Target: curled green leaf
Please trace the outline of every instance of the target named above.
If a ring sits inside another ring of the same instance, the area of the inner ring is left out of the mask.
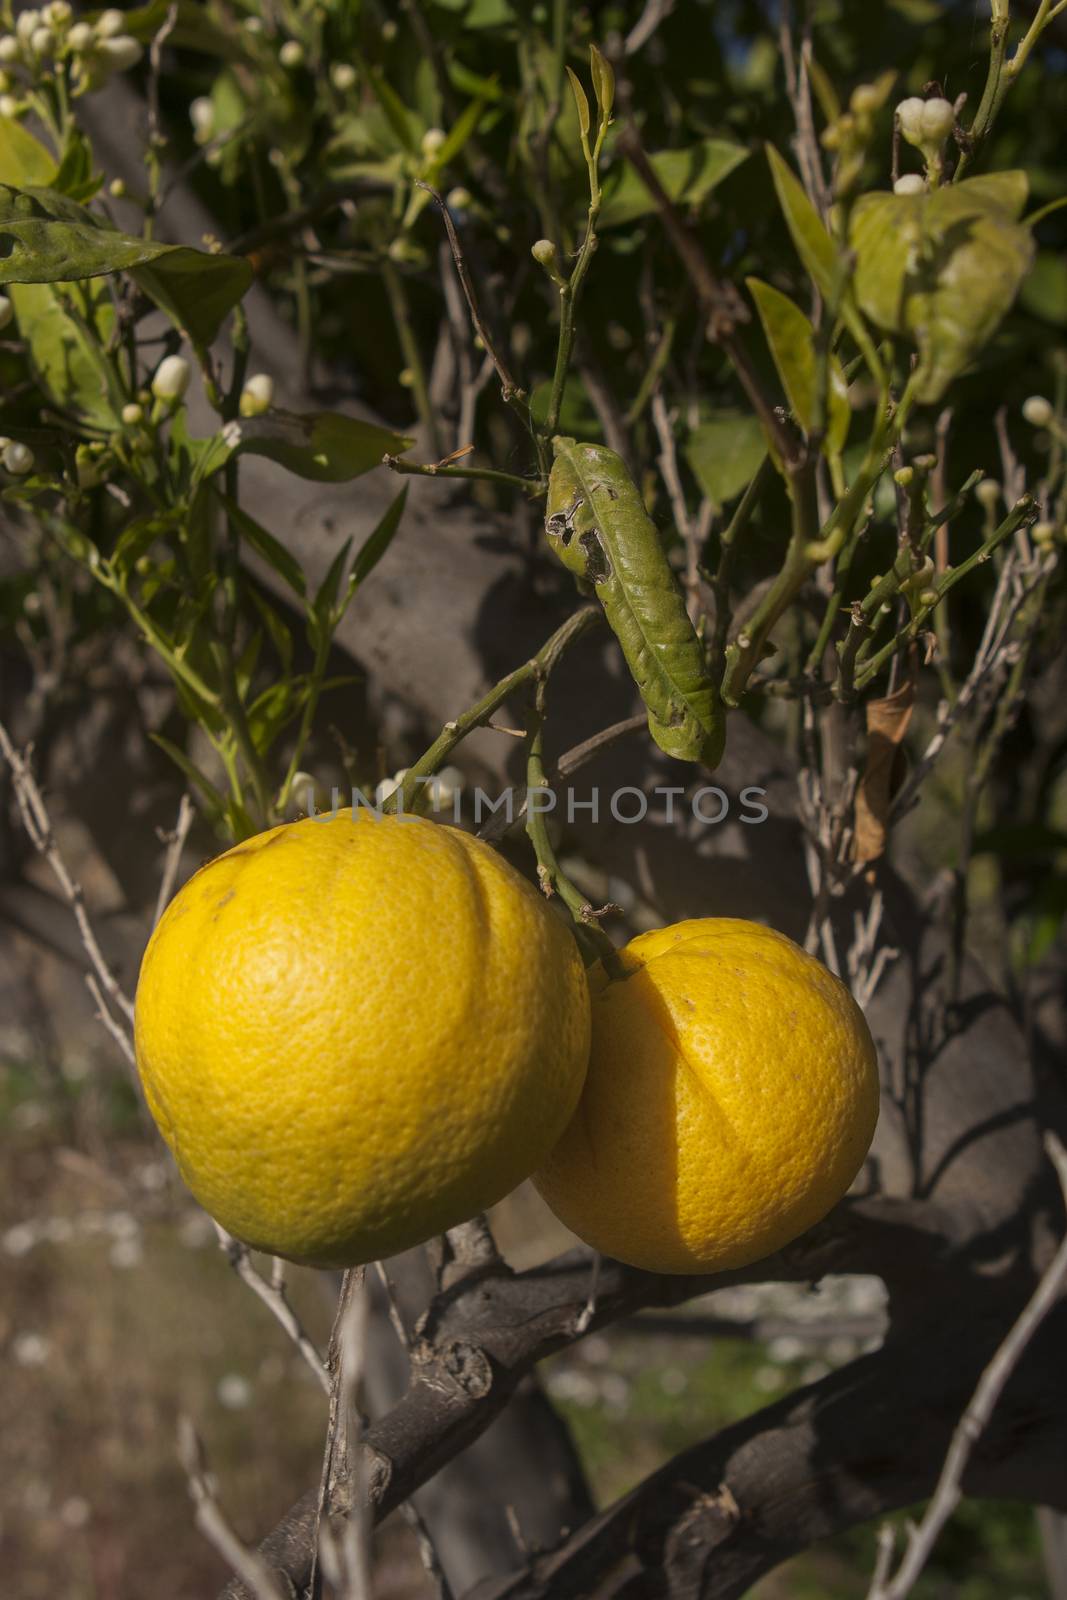
[[[567,568],[593,586],[647,708],[649,728],[656,743],[670,756],[715,767],[722,755],[725,735],[723,707],[707,670],[703,648],[687,613],[682,594],[639,493],[619,456],[605,447],[556,436],[546,512],[546,531],[551,548]]]

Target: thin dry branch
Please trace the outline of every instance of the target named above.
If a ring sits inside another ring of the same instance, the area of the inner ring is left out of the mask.
[[[35,849],[47,862],[74,916],[103,1008],[103,997],[129,1023],[133,1022],[134,1008],[103,955],[85,907],[82,887],[69,870],[57,846],[48,812],[30,765],[31,746],[23,755],[17,751],[4,725],[0,722],[0,750],[11,771],[15,796],[26,831]]]
[[[237,1275],[265,1305],[291,1340],[327,1395],[331,1394],[331,1382],[325,1362],[290,1305],[286,1294],[284,1277],[275,1270],[269,1283],[254,1267],[249,1249],[215,1222],[218,1243]]]
[[[905,1600],[921,1574],[940,1535],[963,1497],[962,1482],[975,1445],[987,1428],[1004,1389],[1039,1326],[1059,1298],[1067,1282],[1067,1234],[1026,1305],[984,1372],[954,1433],[935,1492],[919,1525],[909,1530],[907,1547],[897,1572],[892,1577],[879,1566],[868,1593],[868,1600]],[[1067,1207],[1067,1151],[1054,1132],[1045,1135],[1046,1151],[1055,1168]]]
[[[181,855],[194,819],[195,812],[188,792],[183,792],[174,829],[168,833],[160,833],[160,838],[167,846],[160,886],[153,918],[153,928],[158,922],[172,895],[180,864]]]
[[[191,1420],[183,1414],[178,1421],[178,1454],[187,1476],[190,1495],[194,1503],[196,1527],[235,1572],[256,1600],[293,1600],[294,1588],[255,1551],[246,1546],[230,1524],[218,1502],[214,1483],[208,1470],[202,1442]]]

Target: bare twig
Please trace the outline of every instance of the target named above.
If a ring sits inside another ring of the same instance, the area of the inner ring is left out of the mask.
[[[895,1576],[888,1577],[889,1560],[880,1560],[867,1600],[904,1600],[918,1579],[940,1535],[962,1499],[962,1482],[972,1451],[988,1425],[1001,1394],[1038,1327],[1058,1299],[1067,1281],[1067,1234],[1026,1305],[985,1370],[954,1433],[934,1494],[919,1525],[909,1530],[907,1546]],[[1067,1206],[1067,1151],[1055,1133],[1045,1133],[1045,1149],[1055,1168]]]
[[[290,1583],[268,1565],[259,1553],[247,1547],[235,1532],[219,1505],[214,1484],[208,1470],[202,1442],[191,1420],[183,1414],[178,1420],[178,1454],[187,1475],[189,1491],[194,1504],[196,1526],[238,1576],[256,1600],[292,1600],[294,1592]]]
[[[674,7],[674,0],[646,0],[642,13],[627,35],[623,45],[623,54],[628,57],[637,53],[648,40],[659,26],[671,13]]]
[[[283,1276],[275,1270],[269,1283],[254,1267],[249,1249],[233,1237],[216,1222],[215,1227],[219,1244],[237,1275],[266,1306],[295,1346],[328,1396],[331,1392],[331,1381],[322,1357],[307,1334],[288,1301]]]
[[[438,1600],[454,1600],[454,1592],[445,1573],[425,1520],[413,1501],[407,1500],[399,1509],[414,1533],[424,1568],[435,1585]]]
[[[673,427],[661,390],[657,389],[652,398],[651,408],[660,448],[658,461],[671,505],[673,518],[685,545],[686,563],[684,582],[687,610],[691,621],[696,625],[701,609],[699,567],[702,541],[689,514],[678,466]]]
[[[103,997],[132,1024],[134,1008],[105,959],[98,943],[85,908],[82,888],[70,873],[57,846],[44,801],[29,764],[30,750],[24,756],[16,750],[5,727],[0,722],[0,752],[11,769],[14,791],[24,826],[34,848],[45,858],[71,909],[103,1003]]]
[[[85,974],[85,983],[96,1005],[96,1016],[112,1037],[119,1049],[130,1065],[135,1067],[136,1059],[130,1027],[116,1019],[107,1005],[96,977],[91,972]]]
[[[380,1260],[375,1263],[375,1268],[385,1294],[390,1320],[400,1342],[405,1349],[409,1347],[411,1340],[402,1314],[394,1285],[388,1275],[384,1262]]]
[[[820,215],[825,219],[829,212],[830,196],[823,170],[820,148],[815,128],[810,89],[809,68],[812,52],[810,14],[804,19],[799,60],[794,47],[792,5],[786,0],[781,7],[779,22],[779,43],[785,75],[787,91],[793,112],[796,131],[794,144],[805,189]]]
[[[183,791],[174,830],[168,833],[160,832],[161,841],[168,845],[153,920],[153,927],[158,922],[171,897],[180,863],[182,851],[194,818],[194,809],[188,793]]]
[[[526,398],[525,393],[512,377],[509,369],[496,347],[480,312],[474,287],[458,237],[447,206],[439,192],[424,181],[415,179],[417,186],[426,190],[436,202],[443,220],[456,269],[468,306],[472,322],[490,357],[500,379],[503,399],[510,404],[517,404],[521,415]]]

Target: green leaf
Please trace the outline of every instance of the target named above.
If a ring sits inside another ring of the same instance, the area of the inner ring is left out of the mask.
[[[487,105],[483,99],[469,104],[448,133],[429,170],[427,181],[436,182],[438,175],[461,151],[476,130]],[[412,227],[431,197],[427,190],[420,188],[413,188],[401,226],[402,231],[406,231]]]
[[[269,750],[278,735],[300,708],[295,698],[293,679],[285,678],[272,684],[259,695],[249,708],[247,714],[248,729],[254,745],[261,754]]]
[[[1058,327],[1067,327],[1067,258],[1051,249],[1039,252],[1032,268],[1023,283],[1019,300],[1028,312]]]
[[[567,65],[566,70],[570,82],[578,117],[580,130],[584,138],[588,138],[591,126],[588,100],[583,87],[577,76],[571,68]]]
[[[374,529],[366,539],[357,553],[349,580],[349,595],[367,579],[387,551],[398,530],[406,503],[408,488],[406,484],[390,505]]]
[[[11,117],[3,116],[0,120],[0,182],[19,188],[29,185],[49,186],[57,174],[57,162],[46,147],[24,128],[22,124]]]
[[[222,319],[244,294],[252,281],[252,268],[246,260],[125,236],[55,189],[29,187],[21,190],[0,188],[0,250],[8,249],[0,261],[0,283],[43,283],[76,281],[130,269],[141,287],[199,346],[214,338]]]
[[[93,197],[103,185],[104,174],[93,174],[92,151],[88,140],[78,128],[71,126],[68,130],[61,163],[54,177],[45,180],[46,184],[71,199],[84,203]]]
[[[253,602],[268,633],[281,663],[283,678],[287,679],[291,672],[293,653],[293,636],[287,623],[254,587],[250,591]]]
[[[552,440],[554,459],[549,481],[545,525],[549,546],[569,571],[593,586],[647,708],[649,729],[656,742],[668,755],[714,767],[721,757],[725,733],[723,708],[716,687],[708,673],[704,648],[686,611],[684,596],[638,489],[619,456],[607,448],[556,435]]]
[[[141,555],[145,554],[168,530],[172,520],[155,513],[151,513],[136,519],[127,526],[117,542],[110,560],[112,569],[120,579],[130,572]]]
[[[702,489],[716,508],[720,508],[744,490],[759,468],[766,454],[766,441],[758,420],[746,412],[725,410],[713,414],[690,432],[685,448],[687,460]]]
[[[590,44],[590,58],[591,74],[594,91],[602,121],[606,121],[610,116],[614,101],[615,87],[615,76],[611,65],[595,44]]]
[[[134,268],[131,275],[143,291],[177,326],[185,331],[195,346],[207,346],[214,340],[224,319],[239,302],[252,284],[254,271],[246,258],[223,254],[212,254],[181,246],[165,247],[151,263]]]
[[[369,84],[396,139],[404,150],[414,153],[417,147],[412,114],[381,73],[369,68],[366,74]]]
[[[240,535],[287,584],[301,599],[306,594],[306,585],[303,572],[298,562],[285,547],[232,499],[220,493],[218,497],[231,522]]]
[[[312,620],[318,624],[318,631],[325,632],[329,631],[330,621],[336,603],[343,571],[348,558],[352,540],[347,538],[336,554],[321,585],[314,598],[311,609]]]
[[[239,697],[243,702],[246,696],[257,666],[264,636],[262,630],[255,629],[250,635],[234,666],[235,681]]]
[[[214,822],[221,818],[224,812],[226,803],[222,795],[206,776],[193,762],[180,747],[164,736],[157,733],[149,733],[149,738],[170,757],[204,798],[210,820]]]
[[[772,356],[795,416],[806,433],[810,434],[816,413],[816,359],[813,328],[808,318],[785,294],[756,278],[748,277],[746,283],[754,298]],[[827,455],[840,455],[847,439],[851,417],[845,377],[839,361],[831,354],[828,369],[829,378],[824,445]]]
[[[749,152],[741,145],[728,140],[709,138],[686,149],[657,152],[650,157],[651,164],[668,197],[677,204],[696,206],[748,157]],[[614,172],[605,180],[602,205],[598,220],[598,230],[619,226],[656,211],[655,202],[633,168],[627,165]]]
[[[774,147],[769,144],[765,147],[779,204],[797,252],[811,279],[825,298],[832,293],[836,258],[833,242],[799,180]]]
[[[0,283],[42,283],[85,279],[128,268],[152,258],[167,247],[128,237],[99,225],[82,207],[51,189],[30,187],[19,190],[0,188]]]
[[[413,440],[368,423],[333,412],[298,414],[277,409],[262,417],[242,420],[240,450],[246,453],[264,455],[303,478],[322,482],[344,482],[368,472],[381,463],[384,455],[401,453],[411,447]]]
[[[82,285],[12,284],[9,292],[17,314],[20,334],[26,343],[30,366],[41,389],[59,409],[74,412],[79,418],[98,427],[112,429],[117,421],[109,395],[105,362],[101,350],[114,326],[114,310],[105,286],[95,279]],[[69,315],[60,298],[67,290],[72,299],[83,297],[80,317]]]
[[[445,62],[446,71],[451,82],[459,91],[472,97],[500,101],[505,98],[503,91],[500,87],[499,74],[494,72],[490,77],[481,76],[459,61],[451,58]]]
[[[923,194],[903,195],[882,192],[863,195],[854,209],[849,241],[856,255],[855,292],[861,308],[874,323],[892,333],[910,336],[919,349],[919,363],[913,376],[918,399],[927,403],[937,402],[953,378],[967,367],[993,334],[1012,303],[1033,259],[1034,247],[1029,230],[1018,222],[1027,196],[1027,179],[1023,172],[999,172]]]

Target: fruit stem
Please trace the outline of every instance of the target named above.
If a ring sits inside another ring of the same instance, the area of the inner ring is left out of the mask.
[[[598,918],[607,908],[597,910],[564,873],[549,839],[544,809],[534,803],[535,797],[550,791],[543,762],[542,734],[544,717],[544,701],[547,673],[538,676],[534,709],[531,713],[531,734],[527,760],[527,785],[526,830],[537,859],[539,884],[547,898],[557,893],[568,908],[574,921],[574,931],[588,967],[599,959],[612,978],[619,975],[618,956],[612,941],[599,925]]]

